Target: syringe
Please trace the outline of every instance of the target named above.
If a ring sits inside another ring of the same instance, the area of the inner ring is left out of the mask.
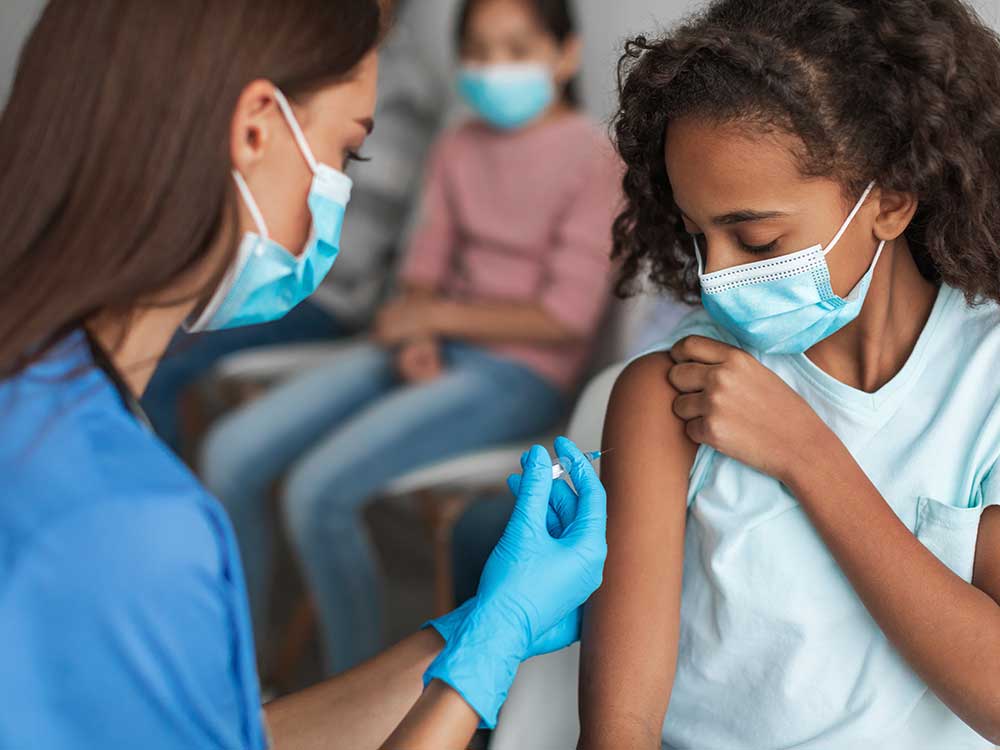
[[[570,470],[572,463],[570,459],[563,457],[559,457],[553,466],[553,479],[557,479],[567,474]],[[612,449],[596,451],[583,454],[592,465],[593,464]]]

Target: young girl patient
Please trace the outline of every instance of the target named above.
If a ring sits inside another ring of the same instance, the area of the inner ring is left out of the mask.
[[[270,487],[285,474],[281,502],[284,524],[318,610],[329,672],[339,672],[376,653],[382,645],[377,568],[361,516],[363,505],[393,478],[436,461],[507,441],[523,441],[556,427],[586,363],[590,344],[608,300],[612,220],[620,205],[620,167],[607,138],[577,109],[573,81],[579,67],[580,47],[567,0],[465,0],[458,25],[462,70],[459,87],[478,116],[443,135],[429,164],[422,219],[404,263],[401,296],[382,311],[372,340],[285,384],[221,422],[208,437],[201,460],[204,479],[230,512],[240,541],[255,622],[261,628],[267,610],[271,563]]]
[[[659,40],[635,39],[624,56],[617,139],[627,166],[627,206],[615,227],[627,284],[648,268],[657,285],[678,296],[704,302],[656,351],[631,363],[616,385],[606,424],[604,477],[609,491],[609,554],[604,584],[586,614],[582,670],[582,749],[755,750],[963,750],[1000,744],[1000,313],[1000,50],[996,36],[959,0],[722,0]]]

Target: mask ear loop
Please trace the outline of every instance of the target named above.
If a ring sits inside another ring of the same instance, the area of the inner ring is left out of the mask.
[[[703,261],[700,250],[698,242],[696,237],[692,237],[695,253],[697,259],[698,267],[698,274],[701,278],[704,274],[704,270]]]
[[[275,88],[274,95],[279,108],[282,112],[305,159],[313,174],[318,173],[318,164],[312,152],[307,140],[287,99],[279,89]]]
[[[250,213],[257,227],[259,235],[265,240],[270,239],[264,218],[244,178],[237,170],[233,170],[232,175],[234,180],[246,206]]]
[[[872,180],[869,184],[861,197],[833,239],[823,251],[824,256],[828,255],[836,245],[850,226],[853,220],[861,209],[871,192],[874,188],[876,183]]]

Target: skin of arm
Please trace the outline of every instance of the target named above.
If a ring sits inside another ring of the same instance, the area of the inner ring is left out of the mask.
[[[435,679],[429,685],[403,722],[383,746],[381,750],[463,750],[467,747],[479,724],[479,716],[453,688]]]
[[[431,294],[413,295],[409,294],[387,305],[378,315],[375,328],[375,339],[385,345],[397,345],[413,340],[427,337],[456,339],[477,342],[508,342],[562,344],[578,341],[580,336],[562,323],[540,304],[510,303],[467,303],[435,297]]]
[[[981,517],[972,584],[965,582],[929,551],[900,520],[840,440],[796,393],[780,378],[744,352],[707,339],[693,337],[680,342],[670,353],[677,364],[668,377],[681,394],[674,402],[674,413],[685,420],[688,436],[782,481],[799,501],[870,614],[903,657],[945,704],[982,736],[1000,745],[1000,509],[990,506]]]
[[[613,392],[606,421],[604,444],[615,449],[602,460],[602,474],[609,496],[608,554],[603,585],[586,606],[584,622],[580,686],[582,734],[579,747],[583,750],[658,750],[676,666],[688,480],[697,447],[685,435],[683,421],[670,415],[669,407],[677,393],[666,380],[672,361],[663,353],[645,356],[630,365],[620,377]]]
[[[380,747],[421,697],[424,673],[444,645],[442,638],[433,629],[426,629],[408,638],[382,654],[343,675],[312,688],[268,704],[265,711],[276,750],[362,750]],[[423,717],[428,715],[427,703],[436,704],[434,694],[426,700],[421,699]],[[397,743],[392,749],[412,747]],[[454,726],[461,728],[466,725],[459,720]],[[470,736],[477,722],[474,718]]]

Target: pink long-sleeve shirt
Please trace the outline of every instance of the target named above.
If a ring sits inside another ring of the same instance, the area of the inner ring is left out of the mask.
[[[547,312],[580,336],[580,342],[566,345],[509,343],[484,344],[494,354],[521,363],[562,389],[572,389],[581,375],[609,298],[611,278],[611,227],[620,203],[621,168],[609,141],[589,119],[572,113],[552,122],[512,133],[499,132],[475,120],[443,134],[428,163],[421,219],[402,266],[403,282],[432,288],[444,296],[466,302],[516,302],[541,304]]]

